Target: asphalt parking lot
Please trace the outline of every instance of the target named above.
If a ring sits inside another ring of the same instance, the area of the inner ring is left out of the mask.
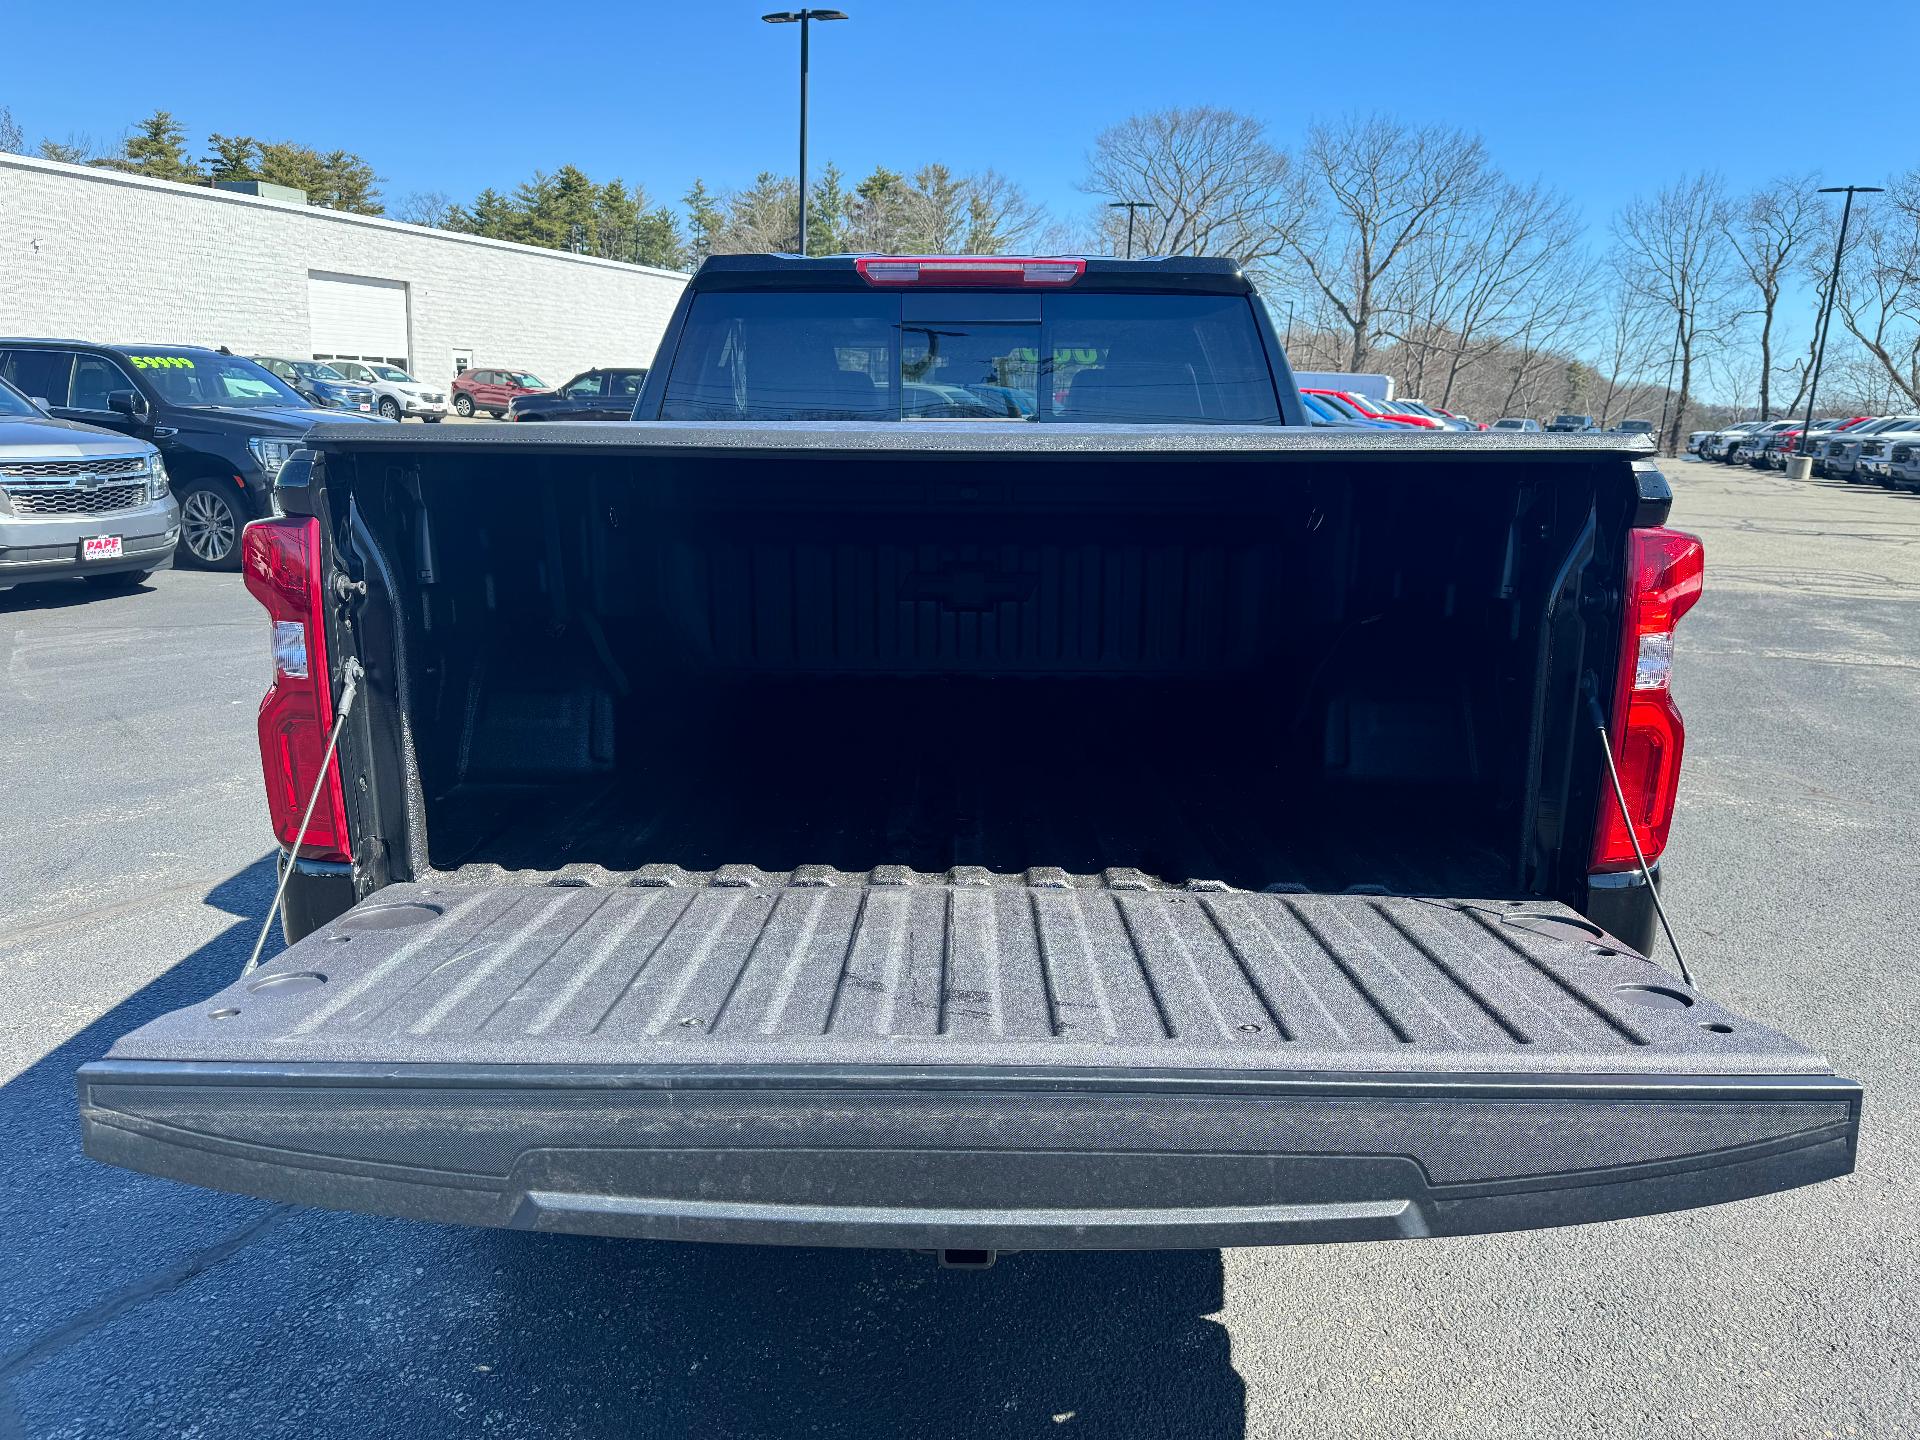
[[[0,1437],[1037,1435],[1892,1436],[1920,1433],[1920,1092],[1912,1031],[1920,1005],[1920,497],[1680,461],[1675,522],[1707,537],[1709,593],[1682,629],[1679,690],[1689,721],[1689,761],[1668,872],[1671,912],[1707,989],[1825,1049],[1870,1095],[1859,1174],[1812,1190],[1689,1214],[1494,1239],[1183,1254],[1008,1257],[987,1273],[943,1272],[921,1255],[718,1248],[479,1232],[278,1207],[134,1176],[80,1155],[71,1076],[125,1030],[215,990],[242,967],[271,891],[252,717],[266,666],[266,628],[234,577],[170,572],[125,597],[61,585],[0,593],[0,733],[7,741],[0,833],[0,1127],[9,1160],[0,1216]]]

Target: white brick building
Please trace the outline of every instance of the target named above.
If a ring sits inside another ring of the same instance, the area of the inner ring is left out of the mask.
[[[554,385],[593,365],[648,365],[686,278],[683,274],[95,169],[0,153],[0,335],[226,346],[237,354],[378,358],[406,364],[421,380],[445,382],[464,364],[518,366]]]

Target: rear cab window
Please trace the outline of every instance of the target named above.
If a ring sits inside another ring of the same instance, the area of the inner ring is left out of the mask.
[[[1051,294],[927,291],[910,293],[713,291],[694,296],[667,381],[661,419],[708,421],[819,420],[1257,424],[1282,422],[1271,371],[1249,296],[1139,292]]]

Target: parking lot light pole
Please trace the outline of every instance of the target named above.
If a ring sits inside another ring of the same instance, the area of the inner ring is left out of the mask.
[[[1125,247],[1125,258],[1132,259],[1135,218],[1136,212],[1141,209],[1156,209],[1155,203],[1135,200],[1111,201],[1108,208],[1123,209],[1127,210],[1127,227]]]
[[[834,9],[801,9],[792,11],[773,12],[762,15],[763,21],[775,24],[798,23],[800,27],[799,144],[798,177],[798,253],[807,255],[807,119],[809,52],[809,22],[847,20],[848,14]]]
[[[1817,390],[1833,308],[1837,299],[1837,289],[1852,206],[1856,194],[1883,193],[1884,187],[1839,186],[1821,188],[1817,194],[1840,193],[1846,195],[1833,263],[1816,327],[1816,341],[1805,415],[1796,449],[1800,456],[1811,455],[1811,427]]]

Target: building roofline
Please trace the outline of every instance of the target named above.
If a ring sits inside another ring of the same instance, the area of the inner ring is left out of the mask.
[[[0,152],[0,170],[14,169],[161,193],[210,203],[252,207],[327,222],[400,232],[414,237],[502,250],[579,265],[686,281],[688,273],[411,224],[379,216],[366,216],[268,198],[128,174],[124,172]]]

